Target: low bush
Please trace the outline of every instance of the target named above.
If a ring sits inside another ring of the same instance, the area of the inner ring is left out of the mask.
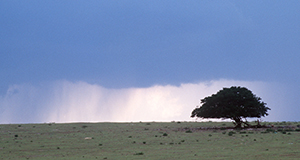
[[[186,133],[192,133],[192,131],[191,130],[187,130]]]
[[[293,129],[289,128],[287,129],[286,129],[283,131],[290,132],[295,131]]]
[[[230,136],[231,136],[237,132],[231,131],[227,134]]]
[[[282,132],[284,130],[280,128],[276,130],[278,131],[276,132]]]
[[[87,128],[89,126],[83,125],[82,128]]]
[[[133,154],[135,155],[144,155],[144,153],[142,152],[138,152],[138,153]]]

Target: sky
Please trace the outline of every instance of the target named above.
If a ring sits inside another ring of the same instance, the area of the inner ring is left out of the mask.
[[[263,100],[270,109],[269,116],[262,118],[266,121],[299,121],[300,74],[300,2],[296,0],[283,1],[269,0],[262,1],[256,0],[247,1],[229,0],[216,1],[180,0],[125,0],[121,1],[111,0],[64,0],[41,1],[35,0],[5,0],[0,3],[0,123],[89,122],[171,121],[201,121],[201,119],[190,118],[191,111],[198,105],[201,99],[215,93],[224,87],[237,86],[247,87]]]

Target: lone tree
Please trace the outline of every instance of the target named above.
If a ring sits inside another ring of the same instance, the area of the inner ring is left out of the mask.
[[[253,92],[244,87],[238,87],[234,86],[230,88],[224,88],[218,92],[201,100],[202,106],[197,106],[192,112],[191,117],[210,118],[221,118],[226,119],[228,118],[233,120],[236,128],[242,128],[242,123],[245,126],[250,127],[251,125],[247,123],[247,120],[243,122],[242,118],[255,117],[259,118],[263,116],[268,115],[267,112],[271,108],[266,107],[266,103],[262,102],[260,97],[258,97],[252,93]],[[259,121],[257,126],[260,126]]]

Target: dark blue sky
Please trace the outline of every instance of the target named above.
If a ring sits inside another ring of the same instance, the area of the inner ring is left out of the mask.
[[[156,85],[179,85],[183,83],[194,83],[213,80],[224,79],[251,81],[276,82],[287,86],[291,93],[290,105],[300,105],[294,100],[299,97],[300,65],[300,2],[296,0],[282,1],[236,1],[232,0],[216,1],[179,0],[151,1],[128,0],[120,1],[85,1],[81,0],[49,1],[25,0],[27,1],[10,0],[0,2],[0,92],[3,97],[10,86],[17,84],[37,84],[62,80],[74,82],[81,81],[110,88],[149,87]]]

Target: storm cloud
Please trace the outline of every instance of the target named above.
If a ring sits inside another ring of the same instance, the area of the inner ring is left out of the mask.
[[[82,81],[74,82],[63,80],[49,83],[45,83],[37,85],[23,84],[10,86],[7,92],[0,100],[1,112],[0,119],[0,123],[35,123],[54,122],[58,123],[71,122],[122,122],[145,121],[190,121],[197,120],[190,118],[191,111],[198,105],[201,99],[216,92],[224,87],[237,86],[244,86],[253,91],[257,96],[262,97],[263,101],[266,102],[271,109],[269,117],[264,118],[264,120],[276,120],[289,117],[284,117],[280,115],[280,107],[283,102],[283,99],[274,98],[273,84],[261,82],[234,81],[232,80],[222,80],[182,84],[178,86],[166,85],[167,86],[157,85],[146,88],[138,88],[108,89],[96,84],[90,84]],[[281,88],[280,92],[284,93],[284,88]]]

